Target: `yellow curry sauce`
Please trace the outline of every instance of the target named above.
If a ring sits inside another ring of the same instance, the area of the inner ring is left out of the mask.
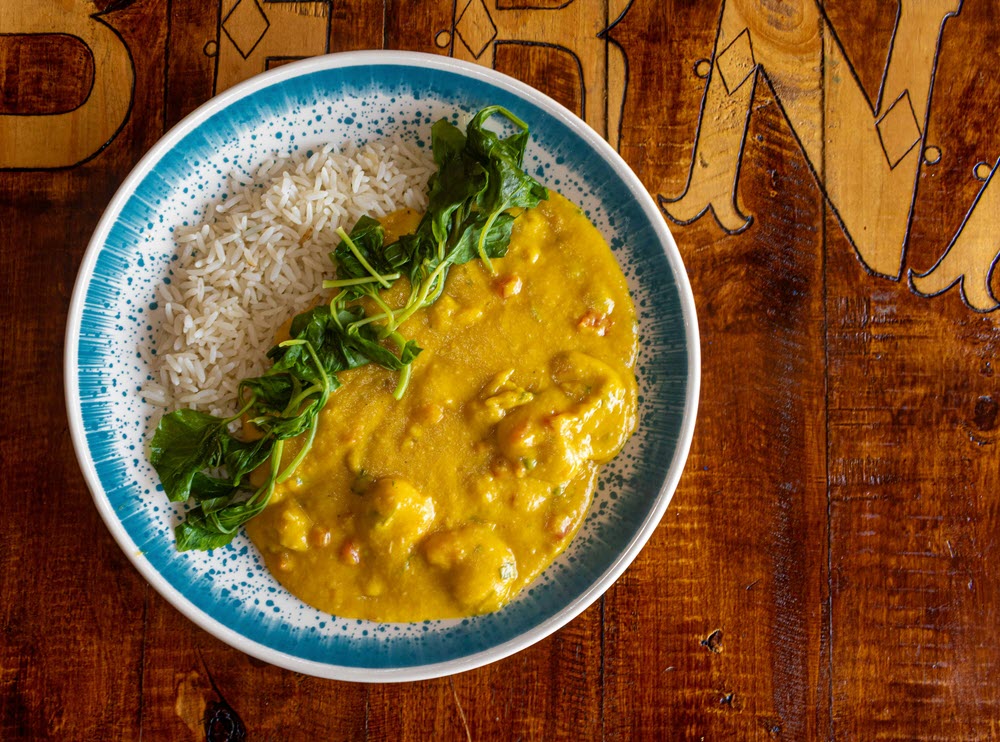
[[[493,261],[494,275],[477,260],[451,269],[445,295],[402,325],[402,333],[422,346],[403,399],[392,399],[398,375],[373,364],[339,374],[342,383],[320,415],[314,446],[289,480],[277,486],[269,507],[246,527],[272,573],[293,593],[316,608],[341,616],[387,621],[412,621],[479,614],[500,608],[541,573],[569,543],[588,511],[600,466],[615,456],[637,426],[637,393],[633,370],[637,351],[637,321],[624,277],[605,241],[576,206],[552,191],[548,200],[517,218],[507,257]],[[413,230],[419,215],[401,213],[385,222],[389,234]],[[401,302],[410,289],[402,279],[386,296]],[[287,442],[286,461],[296,454],[298,442]]]

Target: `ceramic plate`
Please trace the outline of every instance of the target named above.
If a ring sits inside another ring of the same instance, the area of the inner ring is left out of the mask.
[[[265,661],[300,672],[337,679],[368,681],[416,680],[465,670],[502,658],[550,634],[585,609],[619,577],[654,531],[679,480],[692,436],[699,387],[699,345],[694,305],[681,257],[657,207],[640,182],[612,148],[581,120],[536,90],[494,71],[442,57],[412,53],[360,52],[315,58],[267,72],[214,98],[177,125],[144,157],[113,198],[89,245],[76,283],[68,324],[65,355],[67,405],[76,452],[99,511],[121,547],[152,586],[191,620],[223,641]],[[400,135],[429,147],[429,127],[438,118],[456,113],[465,118],[488,104],[501,104],[530,124],[532,140],[524,163],[542,182],[580,204],[609,241],[629,281],[640,319],[640,428],[619,457],[605,469],[589,515],[569,549],[513,603],[499,612],[469,619],[397,624],[339,618],[306,606],[288,593],[269,575],[251,542],[242,534],[228,547],[208,553],[177,553],[171,531],[183,509],[167,503],[145,450],[161,411],[145,402],[140,391],[150,374],[147,360],[154,342],[157,291],[177,253],[173,232],[222,197],[230,171],[252,172],[263,159],[320,145]]]

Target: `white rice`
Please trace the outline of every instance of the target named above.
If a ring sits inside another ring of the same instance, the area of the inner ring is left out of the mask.
[[[426,207],[426,183],[434,168],[431,154],[410,143],[393,139],[373,142],[359,148],[349,144],[338,151],[331,145],[311,154],[303,153],[284,160],[267,159],[244,187],[232,175],[229,196],[211,209],[204,221],[178,233],[178,260],[174,263],[169,280],[161,285],[158,300],[159,335],[151,364],[158,381],[149,382],[142,392],[148,402],[170,409],[189,407],[221,416],[235,413],[237,387],[241,379],[259,375],[269,366],[266,357],[278,326],[310,305],[323,293],[320,282],[334,271],[327,255],[340,240],[334,232],[340,225],[349,230],[364,213],[378,218],[406,206],[421,211]]]

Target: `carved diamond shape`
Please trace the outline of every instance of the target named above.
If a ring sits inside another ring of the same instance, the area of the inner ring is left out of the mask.
[[[270,21],[256,0],[239,0],[224,20],[222,26],[224,31],[244,59],[249,56],[268,30]]]
[[[474,57],[478,59],[497,35],[497,29],[485,5],[483,0],[470,0],[463,11],[456,25],[456,31],[459,37]]]
[[[718,57],[717,64],[724,85],[729,95],[741,87],[751,75],[756,65],[753,53],[748,30],[744,30]]]
[[[881,143],[890,169],[894,168],[920,140],[921,134],[920,126],[913,110],[908,91],[898,98],[876,124]]]

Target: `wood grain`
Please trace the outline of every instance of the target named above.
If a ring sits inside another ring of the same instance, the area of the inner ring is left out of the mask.
[[[0,373],[3,382],[0,499],[0,739],[234,739],[237,726],[253,739],[397,740],[644,739],[990,739],[999,737],[1000,511],[1000,395],[995,265],[1000,204],[991,175],[1000,157],[1000,96],[992,72],[1000,63],[1000,26],[984,0],[908,2],[685,0],[431,0],[417,4],[391,0],[68,0],[57,4],[0,4]],[[73,283],[90,234],[117,186],[164,131],[210,97],[252,74],[312,54],[365,48],[407,49],[449,55],[497,68],[551,94],[609,138],[664,209],[692,280],[702,334],[703,380],[699,422],[685,475],[663,522],[631,568],[600,600],[557,634],[499,663],[456,676],[409,684],[347,684],[307,677],[254,661],[198,629],[147,586],[102,525],[74,458],[62,395],[61,347]],[[913,118],[886,118],[900,90],[910,96]]]
[[[992,685],[1000,659],[990,635],[998,617],[998,576],[994,568],[1000,512],[995,496],[998,482],[995,403],[1000,391],[992,372],[998,338],[995,318],[970,312],[953,292],[930,300],[912,295],[904,285],[860,282],[852,255],[835,224],[828,223],[829,409],[833,601],[833,642],[832,647],[834,728],[838,736],[889,739],[987,739],[997,737],[1000,699]],[[976,68],[996,57],[996,46],[970,29],[989,27],[984,4],[967,3],[959,17],[949,20],[930,123],[931,141],[943,149],[941,162],[922,171],[908,262],[919,270],[943,252],[981,184],[972,175],[976,162],[998,146],[996,127],[984,127],[976,138],[967,133],[967,115],[992,116],[996,103],[982,107],[967,88]],[[836,19],[839,27],[872,30],[874,20],[843,11]],[[948,179],[948,196],[939,191],[943,177]],[[863,59],[865,43],[851,50]]]
[[[12,34],[0,36],[0,115],[51,115],[73,110],[83,104],[94,83],[94,60],[89,48],[76,37],[66,34]]]
[[[823,233],[817,226],[823,196],[809,185],[812,176],[773,96],[759,84],[748,135],[753,147],[753,165],[742,173],[740,185],[746,209],[757,216],[748,237],[727,235],[706,219],[693,224],[679,239],[697,300],[703,344],[703,389],[697,434],[685,477],[657,537],[607,598],[608,718],[617,720],[609,739],[650,739],[666,728],[708,738],[817,738],[827,725],[820,648],[823,634],[826,555],[825,433],[823,427]],[[644,16],[640,5],[615,30],[625,49],[637,48],[632,32],[676,62],[672,71],[683,84],[663,97],[629,96],[623,141],[646,144],[640,154],[622,148],[629,160],[644,159],[646,184],[673,193],[682,192],[704,86],[693,67],[714,42],[716,16],[701,8],[673,16],[672,23],[706,30],[699,36],[674,39],[651,36],[649,29],[668,27],[664,13]],[[630,69],[653,78],[655,61],[630,59]],[[648,146],[660,142],[688,142],[687,151]],[[671,110],[675,127],[665,132],[663,110]]]

